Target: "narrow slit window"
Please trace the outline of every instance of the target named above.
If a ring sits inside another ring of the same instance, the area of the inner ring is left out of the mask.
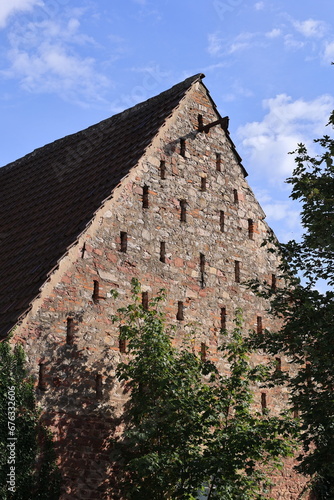
[[[149,188],[146,184],[145,186],[144,184],[143,189],[142,205],[144,209],[148,209],[149,207]]]
[[[96,396],[98,399],[102,398],[103,393],[102,382],[102,376],[101,374],[97,374],[95,378],[95,386]]]
[[[181,200],[180,203],[180,221],[182,222],[186,222],[186,204],[187,204],[186,200]]]
[[[160,261],[164,263],[166,262],[166,246],[165,242],[160,242]]]
[[[226,330],[227,318],[226,312],[226,308],[224,307],[222,308],[221,309],[221,328],[222,330]]]
[[[99,282],[96,280],[94,280],[94,284],[93,295],[92,297],[94,302],[97,303],[98,303],[100,298],[99,291]]]
[[[205,255],[201,253],[200,254],[200,280],[201,288],[204,288],[205,286],[205,262],[206,264]]]
[[[39,362],[39,371],[38,384],[38,388],[43,391],[46,391],[47,387],[46,382],[46,368],[45,363],[41,362],[40,364]]]
[[[276,372],[280,372],[282,371],[282,367],[281,358],[277,357],[276,359],[275,357],[275,370]]]
[[[186,140],[183,138],[181,138],[180,141],[180,155],[184,157],[185,157],[186,151]]]
[[[203,176],[201,178],[201,190],[202,192],[206,191],[206,184],[207,178]]]
[[[166,164],[165,160],[161,160],[160,163],[160,178],[163,180],[167,179],[166,178]]]
[[[224,211],[220,211],[220,231],[223,232],[225,231],[225,215]]]
[[[75,332],[75,328],[74,319],[72,318],[67,318],[66,338],[66,344],[68,345],[72,345],[74,344]]]
[[[203,116],[200,114],[198,114],[198,129],[200,132],[203,131],[204,124],[203,123]]]
[[[310,387],[311,387],[311,366],[310,362],[307,362],[306,365],[305,369],[306,377],[307,386]]]
[[[144,292],[142,292],[142,306],[144,310],[148,310],[149,301],[148,298],[148,292],[146,291]]]
[[[216,153],[216,171],[221,172],[221,153]]]
[[[253,239],[254,237],[254,221],[252,219],[248,219],[248,235],[249,239]]]
[[[272,291],[276,291],[277,286],[277,282],[276,275],[274,274],[272,274],[271,279],[271,287]]]
[[[127,251],[127,249],[128,237],[127,232],[121,231],[120,234],[120,251],[124,253],[128,252]]]
[[[238,192],[237,189],[234,189],[233,191],[233,195],[234,203],[237,204],[238,204],[239,200]]]
[[[206,361],[207,357],[207,347],[205,343],[203,341],[201,344],[201,353],[200,351],[201,356],[199,357],[201,357],[201,361],[204,362]]]
[[[263,413],[267,408],[267,394],[264,392],[262,392],[261,395],[261,407]]]
[[[184,306],[182,301],[178,301],[178,309],[176,318],[180,321],[184,320]]]
[[[127,342],[125,338],[121,335],[119,337],[119,349],[120,353],[126,353],[127,346]]]
[[[235,281],[236,283],[240,283],[240,261],[235,261]]]
[[[257,316],[257,334],[263,334],[263,329],[262,318],[261,316]]]

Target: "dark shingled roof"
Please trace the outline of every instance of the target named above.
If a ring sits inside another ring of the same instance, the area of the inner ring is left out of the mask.
[[[174,86],[165,92],[84,130],[51,143],[0,169],[0,313],[0,336],[6,335],[23,313],[27,311],[51,272],[70,246],[74,244],[104,200],[111,196],[113,189],[138,161],[167,118],[173,111],[190,87],[205,75],[198,74]]]
[[[41,287],[66,253],[90,222],[102,203],[112,195],[112,191],[139,160],[165,121],[172,113],[191,86],[203,78],[204,74],[197,74],[174,86],[165,92],[84,130],[49,144],[0,169],[0,337],[5,336],[29,309],[33,300],[38,296]],[[242,170],[246,174],[241,162],[227,131],[227,136]]]

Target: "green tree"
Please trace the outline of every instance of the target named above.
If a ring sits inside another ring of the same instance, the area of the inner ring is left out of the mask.
[[[120,309],[114,319],[121,324],[121,335],[128,343],[129,359],[117,367],[118,378],[127,383],[131,391],[124,418],[125,430],[120,442],[113,444],[127,474],[123,484],[123,494],[126,498],[138,500],[183,499],[195,499],[205,485],[207,498],[212,499],[237,500],[268,498],[264,490],[268,484],[265,472],[271,467],[280,467],[279,457],[290,454],[290,434],[296,423],[286,418],[270,417],[267,411],[260,414],[250,410],[253,403],[252,385],[263,383],[267,375],[261,367],[251,368],[248,361],[247,343],[242,334],[241,319],[237,319],[235,329],[228,335],[224,335],[225,341],[221,347],[222,354],[230,368],[230,375],[221,375],[212,362],[203,360],[194,353],[190,342],[179,348],[172,346],[173,330],[165,325],[165,317],[157,306],[163,298],[162,293],[152,300],[147,311],[139,302],[139,283],[134,281],[134,302],[127,307]]]
[[[256,292],[267,298],[271,298],[272,312],[283,320],[283,326],[280,331],[267,334],[256,339],[256,346],[262,348],[272,355],[284,352],[294,368],[283,376],[290,389],[291,406],[299,412],[301,423],[300,440],[304,450],[299,459],[298,471],[312,478],[311,485],[319,499],[334,499],[334,302],[333,286],[334,282],[334,168],[333,164],[334,142],[329,135],[315,140],[320,153],[314,157],[309,155],[307,149],[303,144],[299,144],[295,154],[296,167],[292,175],[287,181],[292,187],[291,197],[301,203],[301,220],[303,231],[301,242],[293,241],[279,246],[278,251],[282,258],[281,288],[275,293],[267,287],[254,282],[252,286]],[[334,126],[334,113],[330,116],[329,125]]]
[[[0,345],[0,498],[4,500],[57,500],[60,494],[59,483],[59,476],[56,464],[51,435],[40,421],[40,411],[36,405],[33,384],[27,373],[25,366],[25,357],[22,347],[18,346],[12,349],[8,341],[2,341]]]

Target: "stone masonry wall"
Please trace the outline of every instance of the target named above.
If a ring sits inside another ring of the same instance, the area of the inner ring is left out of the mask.
[[[236,308],[242,308],[245,321],[245,330],[258,328],[261,321],[263,329],[276,327],[266,312],[267,304],[253,295],[243,283],[255,277],[272,282],[277,274],[275,257],[260,245],[271,232],[264,220],[265,215],[256,200],[222,128],[216,125],[207,133],[198,131],[198,115],[202,114],[204,125],[218,119],[215,110],[202,84],[198,83],[190,91],[155,139],[138,166],[124,179],[111,200],[107,201],[97,214],[95,220],[53,275],[33,308],[16,332],[16,340],[24,343],[32,370],[40,386],[37,390],[39,399],[46,410],[45,419],[57,434],[65,485],[62,499],[117,499],[115,478],[107,449],[109,438],[120,432],[119,420],[126,397],[123,386],[115,379],[116,365],[127,356],[119,351],[118,329],[109,319],[116,309],[130,302],[131,280],[134,276],[141,282],[143,291],[151,298],[163,287],[167,293],[165,309],[169,322],[177,326],[177,342],[191,334],[198,352],[204,342],[208,348],[208,355],[217,360],[222,313],[226,312],[226,327],[231,329]],[[302,483],[289,468],[283,471],[277,499],[296,499]],[[267,391],[267,406],[277,412],[284,404],[287,395],[284,390]],[[183,306],[184,320],[176,319],[179,301]],[[261,406],[261,389],[254,389],[257,406]],[[118,289],[119,297],[115,300],[110,293],[110,289]],[[260,353],[253,360],[254,364],[263,361]],[[282,359],[282,369],[288,368]]]

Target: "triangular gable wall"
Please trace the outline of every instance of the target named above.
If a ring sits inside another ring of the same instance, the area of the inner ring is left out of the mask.
[[[110,197],[114,188],[139,160],[165,121],[191,86],[203,76],[199,74],[189,78],[157,96],[82,131],[49,144],[0,169],[0,198],[1,202],[0,219],[0,280],[2,284],[0,291],[0,336],[6,335],[24,313],[29,309],[31,302],[39,293],[40,288],[58,262],[86,227],[104,200]]]
[[[96,214],[91,224],[62,260],[24,320],[15,333],[15,340],[25,344],[33,373],[46,390],[37,389],[49,422],[57,431],[60,444],[63,472],[72,498],[88,499],[99,486],[101,498],[115,498],[116,486],[106,445],[108,439],[119,432],[119,420],[126,397],[123,386],[115,379],[116,364],[127,357],[120,350],[118,329],[109,318],[119,307],[128,303],[131,295],[131,278],[137,277],[150,298],[162,287],[167,291],[166,312],[168,320],[176,326],[176,340],[181,342],[185,334],[192,337],[194,348],[199,351],[204,343],[208,349],[208,355],[217,358],[222,322],[231,327],[236,308],[242,308],[247,328],[259,328],[259,317],[263,328],[274,326],[266,312],[267,304],[253,295],[243,283],[250,278],[275,279],[277,263],[274,256],[260,246],[270,231],[264,219],[264,215],[245,178],[245,174],[230,139],[221,125],[213,126],[208,133],[198,131],[198,114],[202,115],[204,123],[212,123],[219,118],[205,87],[199,82],[194,82],[154,137],[143,155]],[[267,393],[267,405],[277,411],[284,403],[284,396]],[[110,289],[118,289],[119,296],[116,300],[110,293]],[[256,394],[257,405],[261,406],[261,389]],[[184,319],[176,318],[181,303]],[[73,341],[68,341],[70,327]]]

